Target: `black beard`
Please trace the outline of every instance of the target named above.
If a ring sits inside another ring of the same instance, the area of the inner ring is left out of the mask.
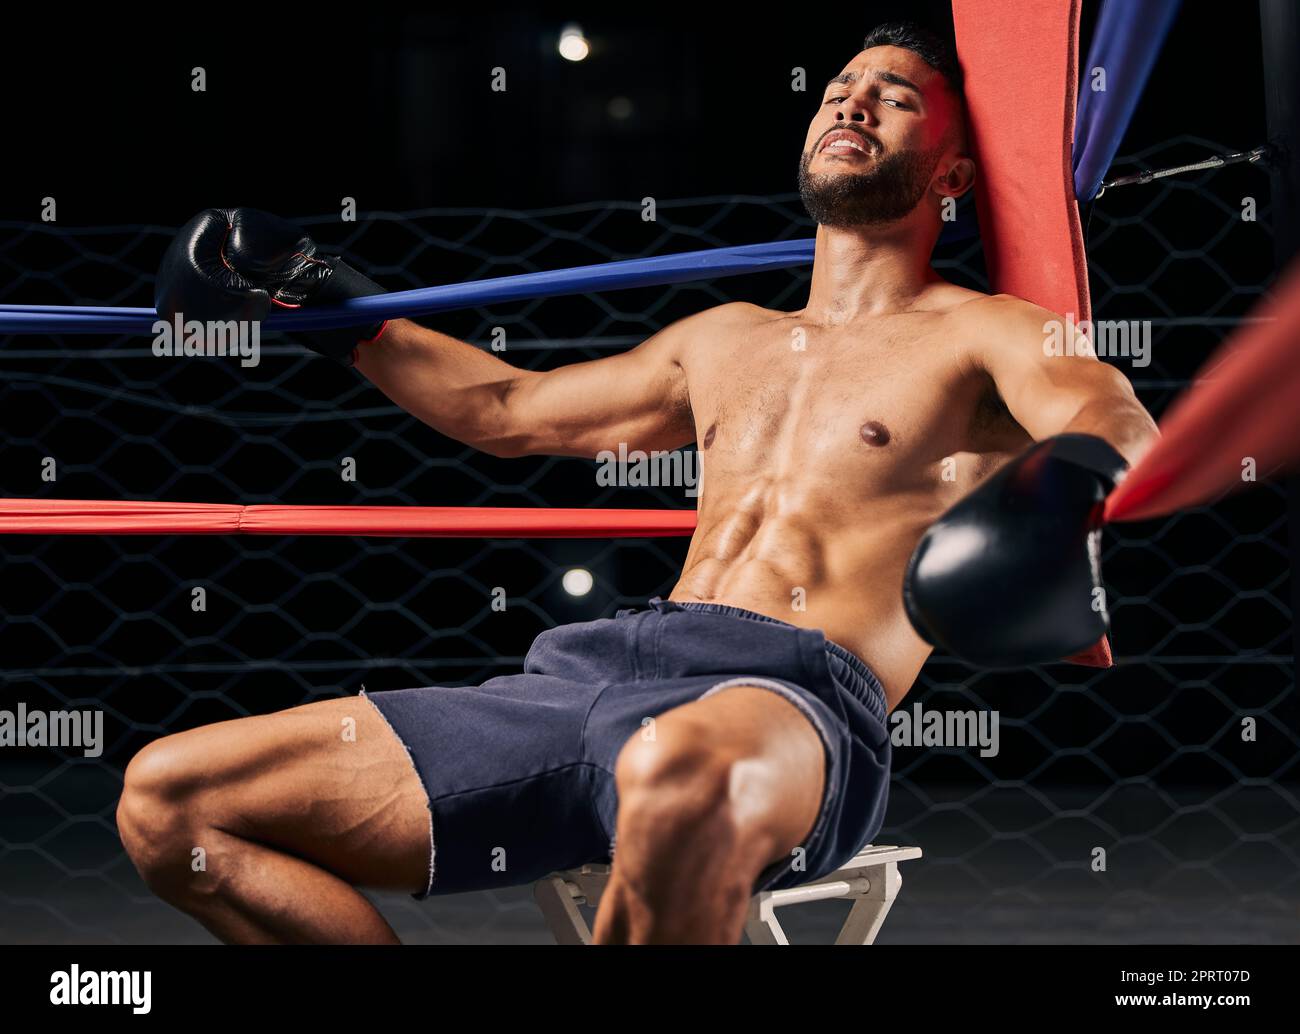
[[[897,221],[912,212],[925,194],[932,174],[942,152],[941,148],[930,152],[908,151],[895,153],[879,160],[870,171],[842,175],[809,173],[812,152],[801,154],[798,175],[798,186],[802,201],[811,218],[818,224],[835,228],[848,228]]]

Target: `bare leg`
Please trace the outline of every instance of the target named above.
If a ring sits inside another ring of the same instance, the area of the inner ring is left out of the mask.
[[[396,934],[354,885],[418,892],[426,886],[430,853],[430,818],[425,794],[403,747],[370,702],[354,697],[315,703],[274,714],[224,722],[166,737],[147,746],[128,765],[117,825],[125,847],[148,885],[161,897],[192,916],[223,941],[246,943],[320,942],[397,943]]]
[[[812,829],[821,803],[824,780],[824,747],[812,724],[794,705],[776,693],[757,687],[736,686],[659,716],[653,742],[635,734],[621,752],[615,774],[620,799],[614,865],[596,919],[594,938],[598,943],[737,943],[755,880],[768,865],[790,853]]]

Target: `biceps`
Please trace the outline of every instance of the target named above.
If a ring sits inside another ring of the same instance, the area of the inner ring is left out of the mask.
[[[1095,359],[1075,356],[1055,356],[1036,359],[1021,359],[1003,364],[994,374],[995,384],[1012,415],[1035,439],[1061,432],[1086,405],[1131,397],[1132,393],[1127,381],[1119,371]]]
[[[633,352],[528,375],[518,382],[508,406],[521,453],[593,457],[603,450],[617,450],[621,442],[631,449],[673,449],[689,443],[695,437],[683,371],[675,362],[637,354]]]

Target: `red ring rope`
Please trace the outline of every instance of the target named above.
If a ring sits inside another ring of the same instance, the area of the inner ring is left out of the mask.
[[[696,525],[696,510],[470,507],[250,505],[172,502],[37,499],[0,499],[0,534],[54,534],[200,535],[205,534],[335,535],[411,537],[578,538],[690,536]]]

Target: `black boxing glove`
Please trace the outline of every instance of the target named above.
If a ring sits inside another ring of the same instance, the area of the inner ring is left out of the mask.
[[[1127,469],[1126,460],[1102,438],[1085,434],[1062,434],[1034,444],[953,506],[928,529],[913,553],[904,578],[904,604],[912,625],[925,641],[973,664],[992,667],[1024,666],[1058,660],[1093,645],[1106,633],[1108,622],[1100,576],[1100,540],[1104,500]]]
[[[155,283],[155,306],[160,317],[172,322],[178,314],[198,321],[261,320],[276,306],[287,308],[336,304],[349,299],[385,293],[382,288],[335,256],[321,254],[315,241],[292,222],[254,208],[206,209],[182,227],[164,255]],[[357,342],[374,339],[383,329],[383,320],[366,325],[299,332],[313,351],[349,363]]]

